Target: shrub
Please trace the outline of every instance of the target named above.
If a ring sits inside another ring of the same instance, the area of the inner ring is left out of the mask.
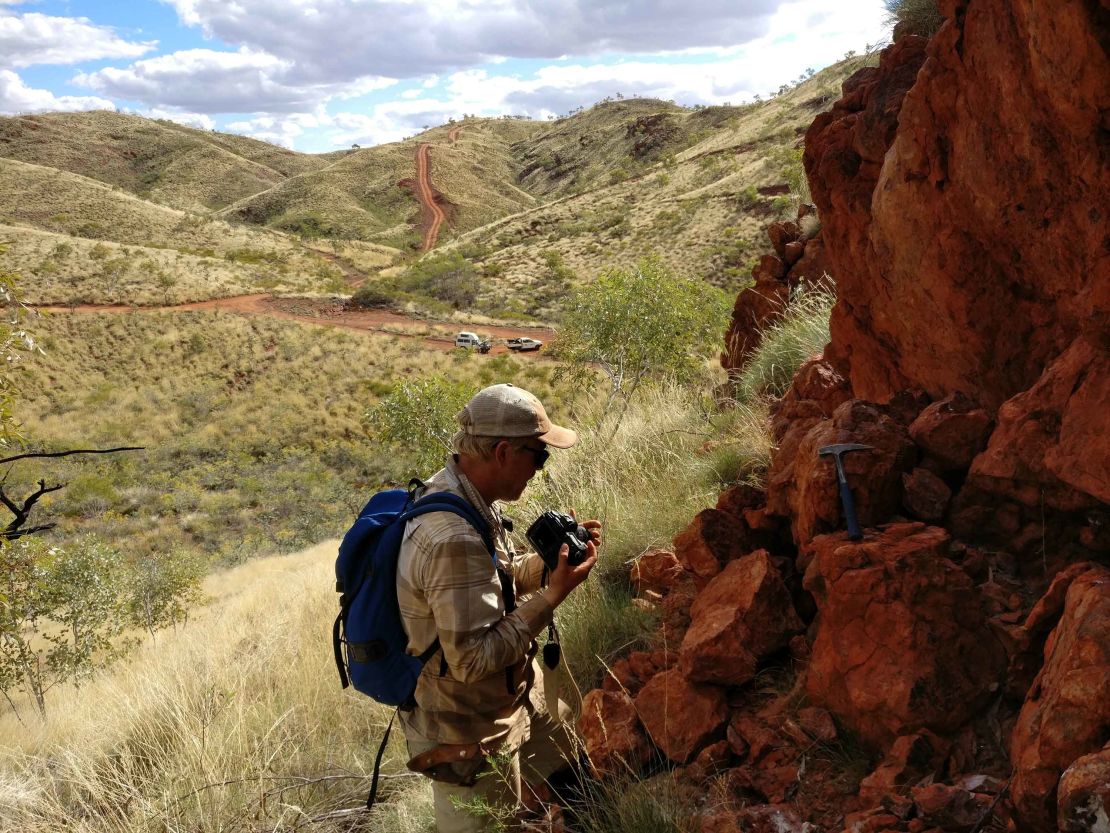
[[[830,290],[823,288],[799,288],[789,302],[782,317],[763,332],[761,343],[749,361],[742,369],[736,382],[737,394],[741,401],[750,402],[765,396],[781,396],[789,386],[797,370],[808,358],[822,351],[829,340],[829,318],[836,299]]]
[[[938,9],[936,0],[883,0],[887,11],[887,24],[893,26],[900,26],[906,33],[913,34],[928,38],[932,36],[940,27],[943,22],[943,17]]]
[[[352,296],[351,303],[357,306],[367,308],[387,308],[392,306],[394,302],[394,294],[381,284],[368,282],[359,287]]]
[[[458,252],[447,254],[421,260],[412,266],[397,279],[397,285],[401,290],[429,297],[448,304],[455,309],[467,308],[473,305],[477,298],[480,286],[475,267]]]
[[[413,463],[419,470],[430,472],[439,468],[450,448],[450,439],[456,428],[455,416],[475,391],[471,385],[450,381],[440,375],[398,383],[391,394],[365,415],[365,421],[375,439],[396,450],[403,461]]]

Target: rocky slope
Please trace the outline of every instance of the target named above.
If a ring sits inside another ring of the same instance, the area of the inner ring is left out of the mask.
[[[695,824],[709,831],[1066,831],[1110,831],[1110,296],[1110,141],[1110,18],[1105,3],[1063,0],[1049,11],[1035,0],[941,0],[946,23],[929,42],[907,35],[885,51],[879,67],[862,69],[844,84],[842,98],[807,130],[804,161],[822,223],[816,239],[796,224],[779,224],[770,232],[775,251],[757,270],[757,289],[740,295],[726,350],[726,365],[743,365],[746,327],[773,314],[764,299],[800,279],[798,263],[819,256],[839,288],[829,347],[802,368],[773,418],[778,445],[764,491],[733,488],[675,539],[674,549],[644,554],[631,576],[643,598],[660,609],[664,649],[629,656],[585,702],[581,727],[598,770],[666,761],[701,810]],[[871,446],[843,457],[864,536],[852,541],[846,532],[832,463],[817,450],[837,442]]]

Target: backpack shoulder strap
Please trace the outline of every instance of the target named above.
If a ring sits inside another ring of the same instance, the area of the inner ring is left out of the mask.
[[[450,512],[466,519],[481,537],[496,566],[498,562],[491,530],[486,520],[470,502],[461,497],[449,492],[439,492],[422,497],[408,510],[401,516],[404,521],[426,514],[443,511]]]

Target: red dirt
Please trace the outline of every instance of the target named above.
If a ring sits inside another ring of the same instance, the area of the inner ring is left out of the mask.
[[[430,321],[381,310],[348,310],[341,302],[304,298],[276,298],[267,294],[254,294],[160,307],[138,307],[122,305],[41,306],[40,310],[55,313],[75,312],[82,313],[133,313],[167,311],[177,312],[222,310],[245,315],[258,315],[365,332],[377,332],[403,338],[421,338],[430,348],[448,351],[454,348],[454,335],[462,329],[468,329],[496,339],[529,336],[548,341],[555,335],[553,330],[540,327],[512,327]],[[432,335],[403,333],[387,328],[422,325],[432,330]],[[498,344],[490,351],[493,355],[509,352],[505,344]]]
[[[448,134],[448,138],[449,142],[453,143],[457,140],[458,136],[462,129],[462,124],[454,127],[450,130]]]
[[[441,196],[432,187],[430,175],[429,143],[420,143],[417,148],[416,155],[416,182],[415,193],[424,210],[422,223],[424,230],[422,250],[426,252],[435,247],[440,227],[447,218],[442,208],[437,204],[437,199]]]

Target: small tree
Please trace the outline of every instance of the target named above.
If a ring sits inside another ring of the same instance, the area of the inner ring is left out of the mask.
[[[390,394],[366,414],[365,420],[374,438],[398,451],[422,472],[431,472],[439,467],[450,449],[450,439],[457,426],[455,417],[475,391],[470,385],[437,375],[399,383]]]
[[[207,570],[205,559],[197,553],[179,551],[172,553],[148,553],[137,559],[131,568],[128,592],[128,603],[130,618],[154,637],[157,629],[176,626],[187,621],[189,609],[201,600],[200,584]]]
[[[159,271],[156,277],[156,283],[159,288],[163,290],[164,302],[167,307],[170,303],[170,292],[176,284],[177,280],[175,276],[169,273],[163,271]]]
[[[116,639],[126,625],[125,602],[126,571],[119,555],[98,542],[86,541],[64,548],[52,546],[38,538],[26,537],[0,544],[0,685],[14,709],[9,692],[13,689],[27,691],[41,716],[46,717],[46,693],[59,683],[71,679],[80,679],[98,664],[111,658],[117,651]]]
[[[690,379],[718,348],[729,316],[729,301],[722,291],[701,282],[675,277],[656,257],[647,257],[630,270],[613,269],[602,274],[596,282],[573,292],[562,316],[563,325],[553,349],[564,364],[556,376],[586,383],[599,367],[609,380],[610,387],[605,409],[606,414],[618,399],[624,401],[616,426],[620,424],[632,398],[645,380],[667,376]]]

